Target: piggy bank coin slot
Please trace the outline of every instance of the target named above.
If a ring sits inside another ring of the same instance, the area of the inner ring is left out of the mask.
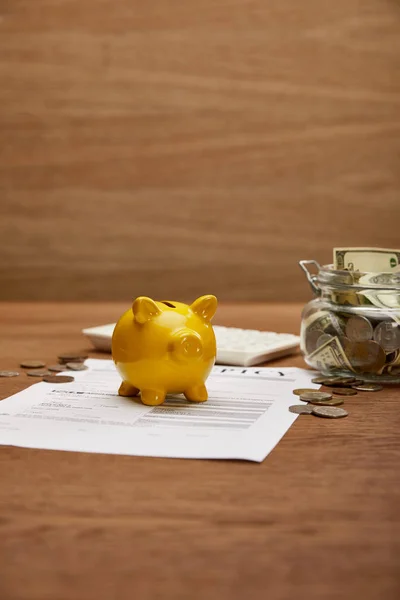
[[[166,301],[162,301],[161,303],[171,308],[176,308],[176,306],[170,302]]]

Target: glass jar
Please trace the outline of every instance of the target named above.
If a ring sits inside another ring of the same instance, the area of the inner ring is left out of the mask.
[[[300,266],[304,270],[316,296],[303,309],[301,323],[301,350],[308,365],[326,375],[356,375],[366,381],[386,383],[400,383],[400,272],[370,273],[334,270],[333,265],[320,266],[316,261],[300,261]],[[311,264],[317,272],[312,273],[309,269]]]

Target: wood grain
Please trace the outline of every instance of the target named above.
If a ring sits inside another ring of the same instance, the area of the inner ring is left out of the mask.
[[[351,416],[337,422],[308,417],[300,417],[279,444],[261,465],[234,461],[191,461],[57,452],[0,447],[0,596],[2,600],[101,600],[133,598],[179,600],[213,598],[221,600],[264,599],[355,600],[398,600],[400,588],[400,497],[399,388],[389,387],[379,394],[363,393],[345,401]],[[0,367],[13,369],[22,357],[40,357],[53,362],[59,352],[85,348],[79,329],[87,325],[114,320],[125,306],[111,303],[83,304],[9,304],[0,305],[1,346]],[[230,305],[219,309],[218,323],[298,331],[300,305]],[[23,377],[0,381],[1,398],[32,383]],[[300,357],[292,357],[275,364],[304,366]]]
[[[289,1],[231,0],[161,0],[152,3],[135,0],[0,0],[0,299],[89,299],[120,300],[143,294],[188,299],[209,291],[226,300],[305,300],[309,291],[296,262],[305,257],[329,263],[333,245],[398,246],[400,125],[400,7],[392,0]]]

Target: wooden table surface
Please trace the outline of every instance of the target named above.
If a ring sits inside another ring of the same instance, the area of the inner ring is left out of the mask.
[[[336,421],[301,416],[262,464],[233,461],[210,461],[142,458],[0,447],[0,600],[126,599],[280,599],[336,600],[340,598],[392,600],[400,597],[400,481],[399,388],[391,387],[378,394],[360,394],[346,402],[350,417]],[[114,321],[128,304],[58,304],[0,304],[1,342],[0,369],[14,369],[23,358],[40,358],[53,362],[61,351],[89,349],[80,328]],[[299,331],[300,305],[242,305],[221,306],[215,323],[293,332]],[[27,376],[0,380],[1,399],[33,383]],[[299,356],[278,361],[273,364],[303,366]]]

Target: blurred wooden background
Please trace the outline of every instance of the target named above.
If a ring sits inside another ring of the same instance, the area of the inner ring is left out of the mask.
[[[361,245],[400,246],[400,4],[394,0],[337,0],[333,2],[279,0],[0,0],[0,299],[127,299],[140,294],[189,300],[202,293],[216,293],[221,299],[300,300],[309,297],[309,289],[296,261],[306,257],[329,263],[333,245]]]

